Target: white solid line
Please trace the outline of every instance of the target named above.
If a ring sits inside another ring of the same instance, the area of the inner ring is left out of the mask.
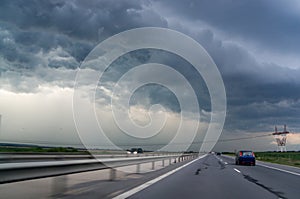
[[[124,193],[113,198],[114,199],[123,199],[128,197],[148,187],[157,182],[170,175],[187,166],[200,159],[205,157],[206,155],[206,154],[202,156],[201,156],[194,160],[188,163],[169,172],[158,177],[143,184],[128,191]]]
[[[239,169],[234,168],[235,171],[239,173],[241,173],[241,171],[237,170]]]
[[[300,176],[300,173],[298,173],[286,170],[274,167],[265,165],[263,164],[259,164],[257,165],[272,169],[284,172],[295,175]]]

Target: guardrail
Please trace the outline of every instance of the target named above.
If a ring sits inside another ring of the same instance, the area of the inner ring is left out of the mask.
[[[155,170],[155,162],[162,161],[162,165],[165,166],[165,161],[168,160],[170,165],[172,161],[175,162],[180,162],[189,159],[194,158],[198,156],[198,154],[185,154],[181,155],[175,154],[177,155],[168,155],[148,156],[132,157],[130,156],[114,158],[99,158],[95,159],[73,160],[48,161],[32,162],[6,163],[0,164],[0,184],[32,179],[55,176],[63,175],[82,172],[105,169],[110,169],[110,180],[114,180],[116,176],[116,168],[125,166],[136,165],[136,173],[140,173],[140,165],[144,163],[152,162],[152,169]]]
[[[0,163],[17,162],[25,162],[43,160],[41,161],[48,160],[59,160],[84,159],[105,158],[129,157],[153,156],[164,155],[181,155],[177,153],[165,153],[167,154],[161,153],[154,153],[150,152],[152,153],[131,154],[124,153],[122,154],[100,154],[96,155],[84,154],[54,154],[34,153],[0,153]]]

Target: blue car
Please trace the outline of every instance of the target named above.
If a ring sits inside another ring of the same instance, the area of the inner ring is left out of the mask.
[[[236,154],[236,156],[235,161],[236,165],[251,165],[255,166],[255,162],[256,162],[255,158],[255,154],[251,151],[238,151]]]

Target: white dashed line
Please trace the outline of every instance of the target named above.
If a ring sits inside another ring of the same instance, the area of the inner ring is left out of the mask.
[[[239,169],[234,168],[235,171],[239,173],[241,173],[241,171],[237,170]]]
[[[225,162],[223,162],[227,165],[229,163]]]

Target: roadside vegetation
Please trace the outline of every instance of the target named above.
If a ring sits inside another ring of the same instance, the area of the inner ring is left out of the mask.
[[[298,152],[288,151],[290,152],[255,152],[256,159],[262,161],[280,164],[298,167],[300,168],[300,154],[299,150]],[[224,152],[223,154],[229,155],[231,156],[235,156],[235,154],[230,152]]]
[[[0,142],[0,153],[4,153],[23,154],[72,154],[76,155],[77,154],[81,154],[79,155],[85,154],[89,155],[90,153],[100,155],[104,155],[102,154],[108,155],[123,154],[127,152],[125,151],[120,150],[102,149],[93,149],[87,150],[83,148],[63,147],[58,147],[40,146],[36,145],[16,144],[1,144]]]
[[[61,153],[78,152],[78,150],[74,148],[68,147],[51,147],[47,148],[41,147],[0,147],[0,152],[5,153],[40,153],[56,152]]]
[[[257,160],[269,162],[273,163],[282,164],[293,166],[300,167],[300,152],[256,152],[255,154]]]

